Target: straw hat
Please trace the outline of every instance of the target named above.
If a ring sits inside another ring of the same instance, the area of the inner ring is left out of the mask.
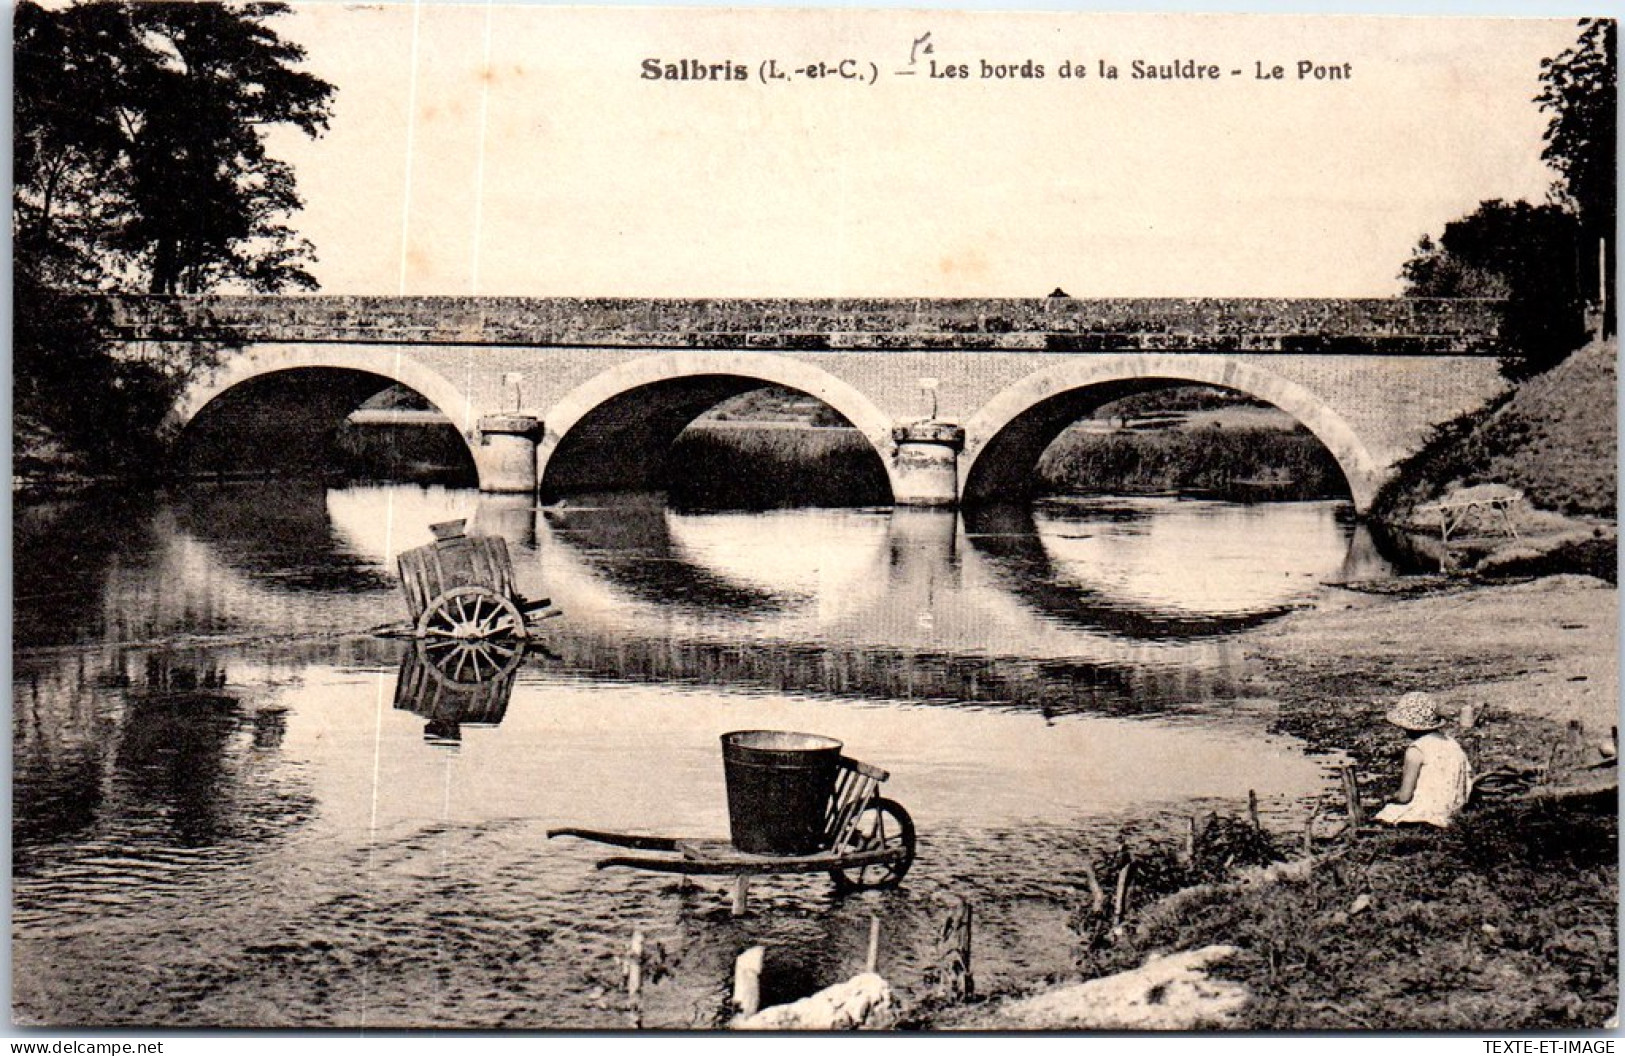
[[[1433,696],[1423,692],[1409,692],[1400,697],[1395,706],[1388,711],[1385,717],[1388,722],[1403,729],[1415,732],[1435,731],[1445,725],[1445,720],[1439,716]]]

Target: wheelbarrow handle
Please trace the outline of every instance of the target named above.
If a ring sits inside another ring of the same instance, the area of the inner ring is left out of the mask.
[[[679,840],[675,838],[600,831],[576,828],[559,828],[548,830],[547,835],[549,839],[561,836],[568,836],[616,846],[642,850],[676,851]]]

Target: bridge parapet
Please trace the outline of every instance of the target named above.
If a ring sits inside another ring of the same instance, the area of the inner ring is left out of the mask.
[[[1129,299],[733,299],[697,300],[448,297],[315,296],[114,297],[107,300],[109,337],[127,341],[229,340],[254,342],[825,351],[1031,351],[1097,353],[1173,351],[1340,355],[1499,355],[1500,301],[1460,299]]]

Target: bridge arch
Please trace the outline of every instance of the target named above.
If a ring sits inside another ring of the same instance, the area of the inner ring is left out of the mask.
[[[196,377],[177,400],[163,426],[170,435],[179,437],[211,406],[248,386],[280,376],[320,373],[327,377],[350,377],[354,385],[320,385],[321,393],[333,392],[341,404],[349,387],[359,391],[375,384],[379,390],[397,383],[415,391],[451,422],[461,438],[482,484],[487,477],[486,454],[480,445],[469,442],[477,416],[469,395],[435,371],[413,358],[407,349],[374,346],[295,345],[287,346],[253,346],[233,355],[218,367]]]
[[[1342,470],[1358,513],[1368,510],[1384,478],[1383,469],[1347,422],[1311,391],[1266,369],[1218,354],[1140,354],[1079,357],[1026,377],[992,397],[966,424],[966,446],[960,462],[960,493],[967,504],[1021,495],[1039,456],[1065,427],[1086,411],[1152,382],[1201,383],[1234,390],[1269,402],[1301,423],[1327,448]]]
[[[858,389],[814,364],[778,353],[684,351],[638,358],[599,373],[560,398],[544,413],[544,433],[538,447],[538,482],[545,498],[571,491],[650,486],[658,463],[680,432],[699,415],[732,396],[772,384],[818,398],[850,422],[875,451],[895,495],[896,484],[891,435],[893,421]]]

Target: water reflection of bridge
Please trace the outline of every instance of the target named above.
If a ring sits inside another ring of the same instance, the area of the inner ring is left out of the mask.
[[[400,648],[356,635],[400,615],[391,575],[394,554],[425,541],[428,522],[472,515],[475,530],[504,535],[514,551],[520,590],[553,595],[568,615],[547,629],[549,647],[564,669],[599,679],[749,687],[875,699],[948,700],[1039,706],[1044,709],[1127,712],[1225,696],[1236,683],[1236,653],[1226,636],[1262,622],[1312,594],[1320,581],[1360,574],[1363,539],[1332,503],[1277,506],[1263,513],[1240,507],[1191,505],[1173,517],[1131,503],[1069,511],[989,510],[964,518],[950,511],[897,509],[684,515],[650,502],[538,509],[529,501],[419,488],[303,489],[278,486],[273,502],[254,485],[190,489],[152,512],[144,561],[114,561],[103,584],[104,628],[115,642],[205,633],[283,663],[336,662],[394,667]],[[1223,550],[1191,551],[1201,521],[1214,538],[1237,537],[1253,562],[1244,575],[1209,574],[1230,559]]]

